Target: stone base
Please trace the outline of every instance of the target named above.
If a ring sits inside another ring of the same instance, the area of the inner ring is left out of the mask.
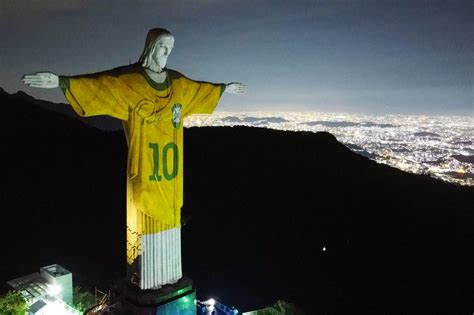
[[[126,288],[125,297],[123,300],[121,314],[140,315],[196,315],[196,307],[195,303],[196,295],[195,288],[191,279],[183,276],[177,283],[170,285],[166,285],[158,290],[140,290],[137,288],[130,286]]]

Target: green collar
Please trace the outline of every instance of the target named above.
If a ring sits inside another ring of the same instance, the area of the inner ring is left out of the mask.
[[[153,80],[152,79],[145,70],[145,68],[141,67],[140,66],[141,70],[142,71],[140,71],[147,83],[153,88],[160,91],[166,90],[170,85],[170,79],[168,70],[164,70],[167,72],[166,76],[166,80],[162,83],[158,83]]]

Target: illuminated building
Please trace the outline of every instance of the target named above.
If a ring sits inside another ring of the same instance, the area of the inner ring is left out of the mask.
[[[81,312],[75,310],[70,306],[73,301],[73,294],[72,273],[60,265],[54,264],[40,268],[40,272],[35,273],[14,279],[7,282],[12,288],[20,292],[26,301],[29,308],[28,315],[54,315],[81,314]]]
[[[212,298],[205,301],[196,301],[197,310],[197,314],[202,315],[235,315],[239,314],[237,309],[233,307],[229,307],[220,302],[215,300]]]

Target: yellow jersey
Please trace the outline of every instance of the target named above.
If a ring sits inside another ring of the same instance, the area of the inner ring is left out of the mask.
[[[218,84],[192,80],[176,71],[167,69],[167,80],[161,84],[155,83],[138,63],[98,73],[75,76],[60,76],[60,84],[66,98],[77,114],[83,117],[101,115],[108,115],[123,121],[129,147],[127,171],[128,183],[128,198],[127,212],[138,210],[151,220],[137,223],[127,222],[128,227],[134,226],[132,233],[149,234],[180,226],[180,212],[183,202],[183,119],[191,114],[200,113],[209,114],[213,112],[225,88],[225,84]],[[133,220],[144,220],[139,218]]]

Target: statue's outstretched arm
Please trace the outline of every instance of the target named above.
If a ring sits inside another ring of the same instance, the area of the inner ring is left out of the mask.
[[[51,72],[36,72],[38,73],[24,75],[22,78],[23,83],[31,87],[42,88],[55,88],[59,87],[59,76]],[[227,84],[224,92],[232,94],[242,94],[247,90],[247,86],[241,83],[237,82],[232,82]]]
[[[38,73],[24,75],[22,78],[23,83],[31,87],[42,88],[55,88],[59,87],[59,76],[51,72],[36,72]]]
[[[247,89],[247,86],[241,83],[237,82],[233,82],[226,84],[226,86],[224,92],[232,94],[240,94],[244,93]]]

